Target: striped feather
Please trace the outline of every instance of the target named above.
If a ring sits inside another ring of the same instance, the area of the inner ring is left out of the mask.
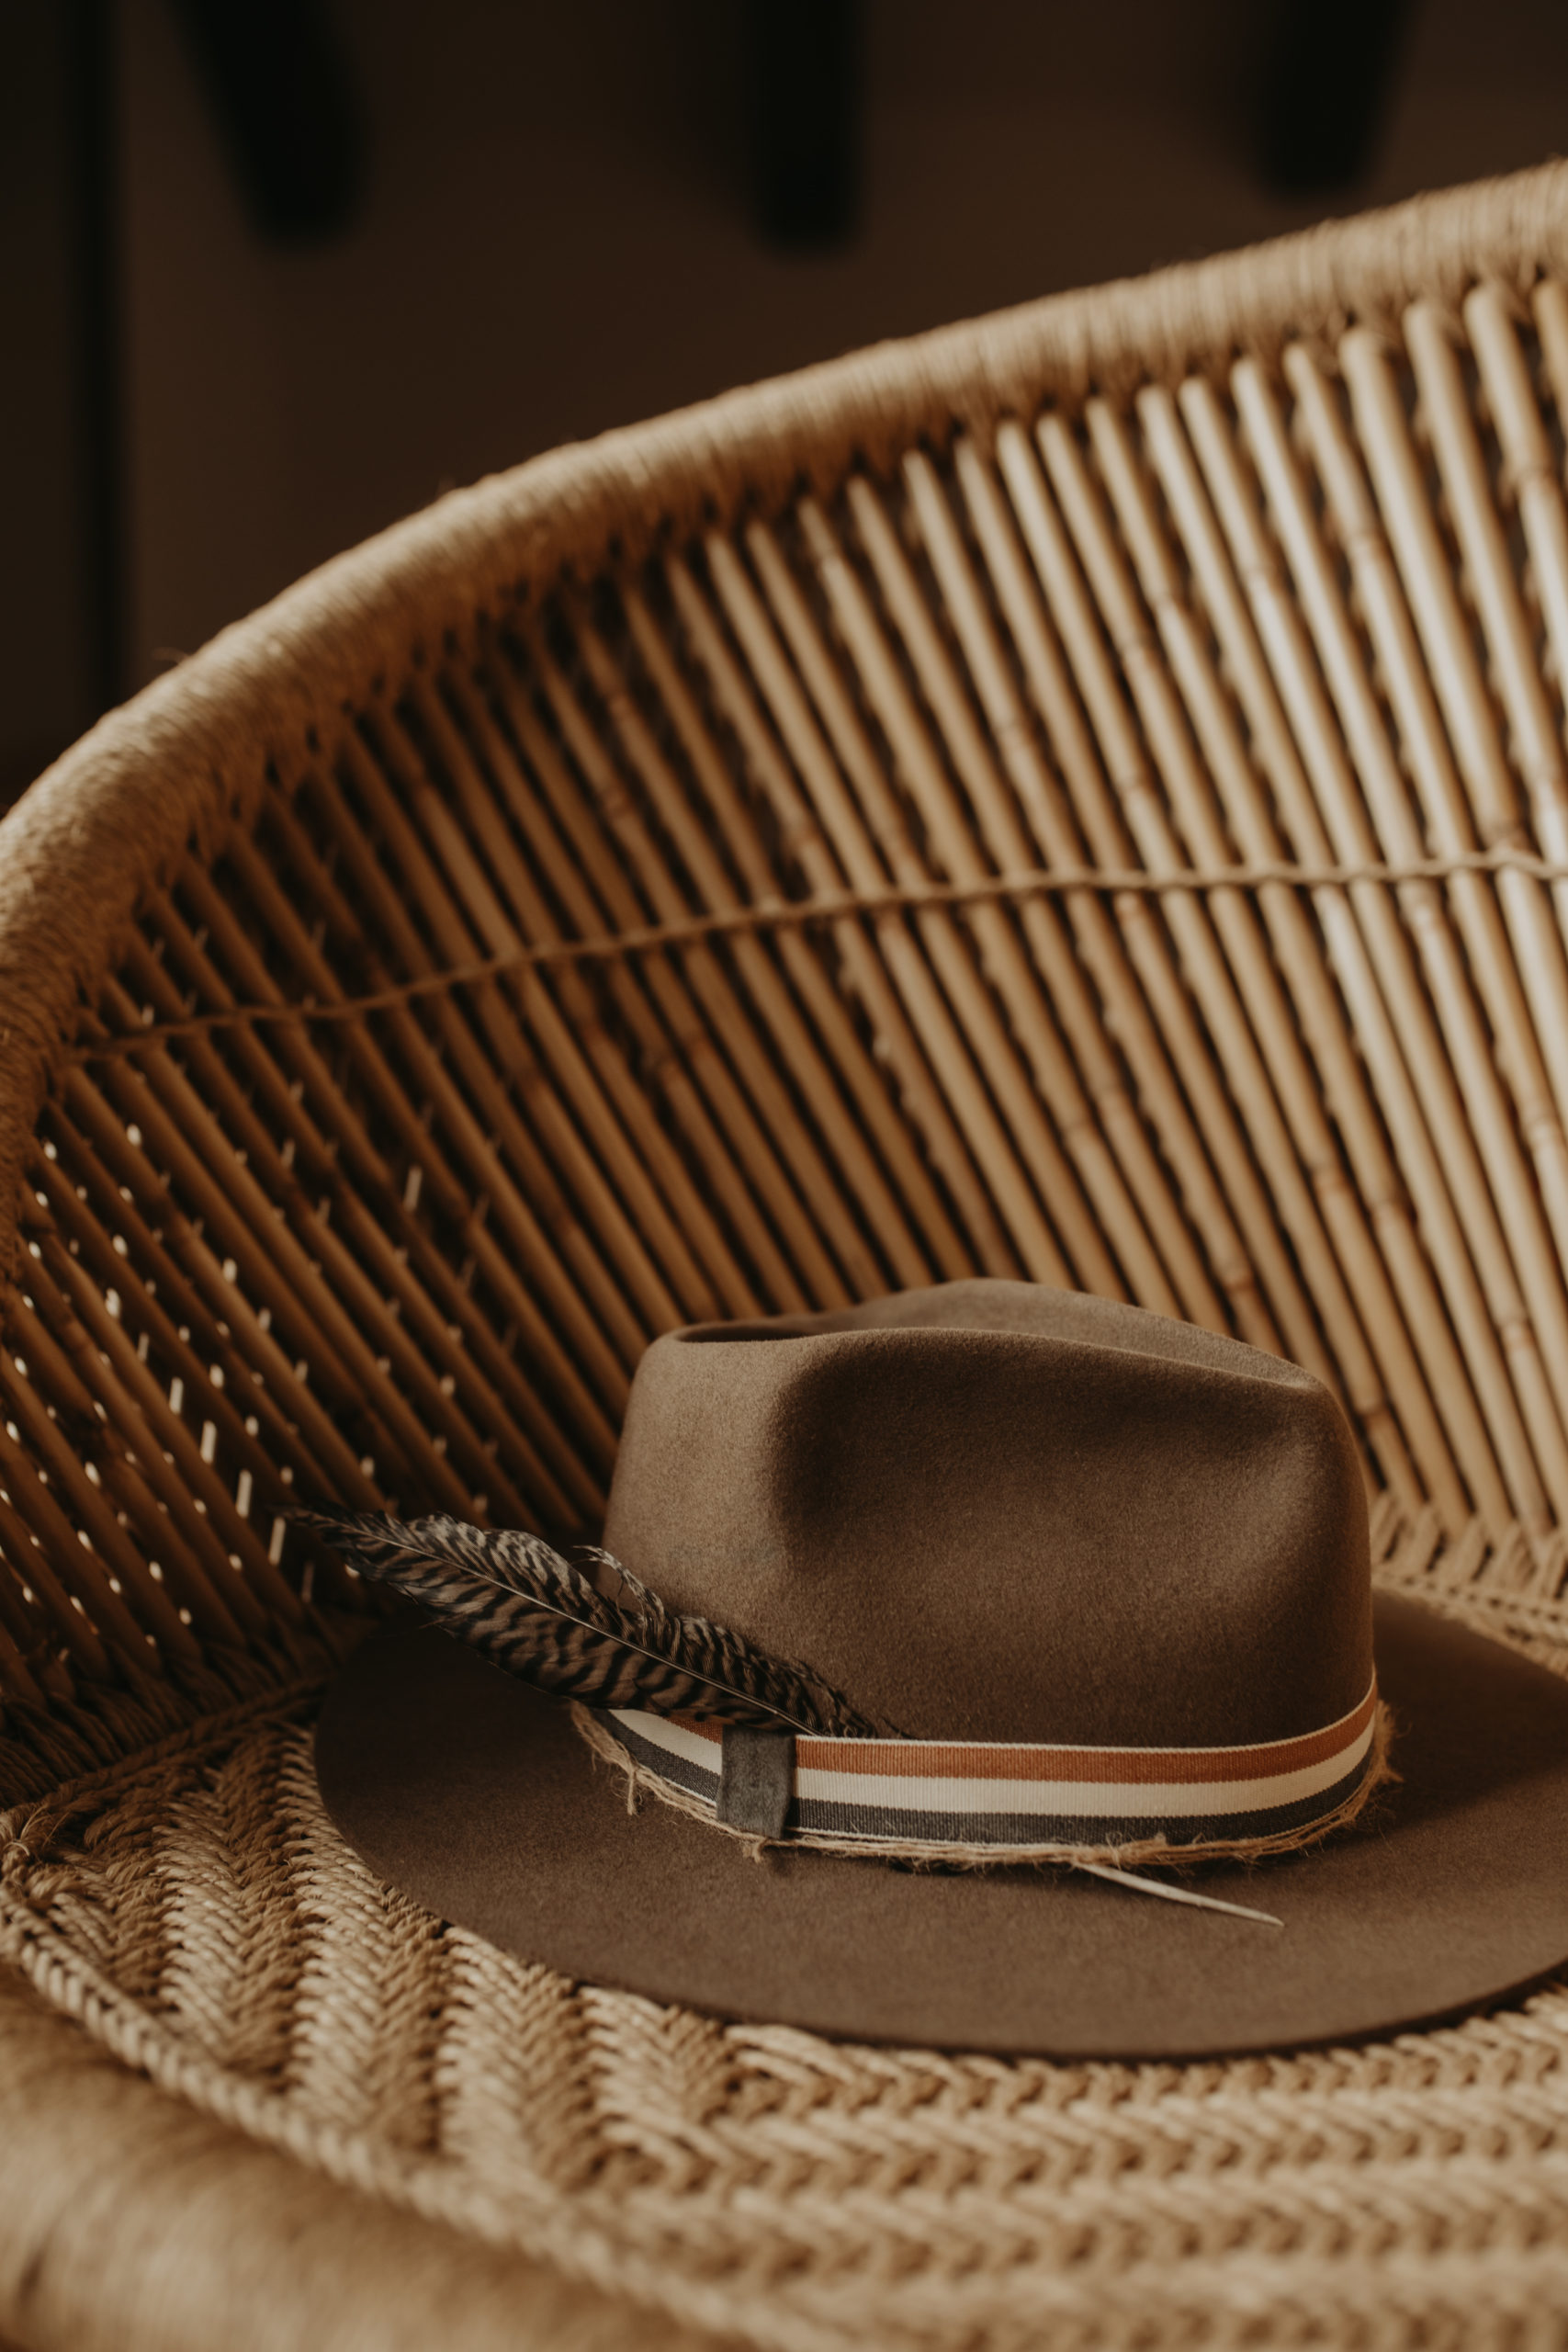
[[[588,1555],[614,1572],[625,1599],[609,1599],[581,1572],[538,1537],[523,1532],[482,1530],[441,1515],[406,1523],[388,1515],[326,1512],[296,1508],[287,1515],[345,1558],[361,1575],[393,1587],[495,1663],[555,1695],[603,1708],[637,1707],[660,1715],[685,1714],[754,1727],[791,1726],[796,1730],[849,1736],[886,1735],[889,1726],[862,1713],[808,1668],[762,1653],[728,1628],[676,1613],[607,1552]]]

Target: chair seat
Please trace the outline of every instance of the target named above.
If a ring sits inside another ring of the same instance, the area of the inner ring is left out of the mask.
[[[311,2259],[355,2340],[415,2345],[422,2326],[468,2346],[545,2339],[552,2278],[581,2285],[573,2326],[636,2329],[637,2342],[734,2340],[819,2352],[863,2342],[897,2351],[1037,2341],[1044,2326],[1092,2346],[1214,2339],[1446,2340],[1506,2331],[1568,2295],[1568,2177],[1556,2147],[1568,2130],[1568,1989],[1554,1986],[1502,2013],[1368,2047],[1193,2066],[1013,2063],[835,2044],[791,2029],[734,2026],[523,1964],[378,1884],[324,1816],[310,1761],[311,1689],[244,1700],[8,1817],[4,1948],[74,2030],[169,2096],[98,2073],[97,2097],[156,2110],[147,2145],[174,2143],[220,2213],[263,2186],[298,2221],[318,2194],[258,2160],[276,2150],[352,2194],[327,2200],[349,2244],[378,2246],[357,2320],[325,2245]],[[1386,1530],[1379,1582],[1428,1600],[1568,1673],[1568,1606],[1443,1588],[1426,1543]],[[236,2309],[225,2344],[279,2343],[299,2284],[251,2335]],[[133,2233],[140,2199],[163,2204],[132,2177],[115,2184],[116,2230]],[[450,2303],[458,2240],[487,2255]],[[45,2022],[30,2012],[0,2033],[39,2041]],[[79,2087],[84,2053],[54,2060]],[[251,2210],[232,2225],[241,2250],[255,2227]],[[389,2213],[418,2218],[410,2237],[388,2226]]]

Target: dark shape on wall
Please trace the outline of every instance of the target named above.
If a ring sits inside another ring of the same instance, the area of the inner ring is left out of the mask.
[[[846,243],[856,226],[860,192],[862,31],[860,0],[746,0],[749,122],[754,213],[759,232],[768,243],[796,249],[824,249]]]
[[[1261,167],[1267,185],[1281,195],[1314,196],[1353,187],[1368,171],[1384,119],[1410,10],[1409,0],[1279,0],[1262,89]]]
[[[348,66],[322,0],[173,0],[173,7],[204,89],[252,224],[261,235],[281,243],[311,243],[341,233],[353,220],[364,184],[366,140],[363,112]]]
[[[116,13],[112,0],[73,0],[64,21],[70,109],[72,242],[73,259],[74,401],[81,469],[77,494],[86,684],[92,716],[118,704],[126,690],[127,582],[122,340]]]

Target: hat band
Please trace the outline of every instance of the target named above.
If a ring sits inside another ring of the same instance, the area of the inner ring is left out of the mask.
[[[739,1729],[689,1716],[667,1717],[635,1709],[593,1710],[640,1771],[731,1830],[761,1838],[874,1849],[991,1849],[997,1859],[1067,1849],[1098,1850],[1156,1845],[1225,1849],[1280,1838],[1290,1844],[1344,1813],[1360,1792],[1382,1747],[1375,1679],[1357,1708],[1319,1731],[1272,1743],[1216,1747],[1049,1747],[1031,1743],[833,1737]]]

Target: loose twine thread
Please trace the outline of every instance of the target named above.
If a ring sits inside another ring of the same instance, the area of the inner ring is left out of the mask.
[[[1148,896],[1257,890],[1276,886],[1311,890],[1439,882],[1461,876],[1513,873],[1543,883],[1568,883],[1568,864],[1511,846],[1402,862],[1312,865],[1279,861],[1164,872],[1086,866],[1008,872],[964,883],[930,881],[868,890],[820,893],[800,900],[764,900],[623,932],[517,946],[463,966],[442,968],[364,994],[332,1001],[239,1004],[78,1043],[69,1058],[79,1064],[116,1058],[216,1031],[274,1023],[291,1025],[358,1019],[418,999],[521,971],[650,954],[728,935],[829,925],[854,918],[1089,892]]]

